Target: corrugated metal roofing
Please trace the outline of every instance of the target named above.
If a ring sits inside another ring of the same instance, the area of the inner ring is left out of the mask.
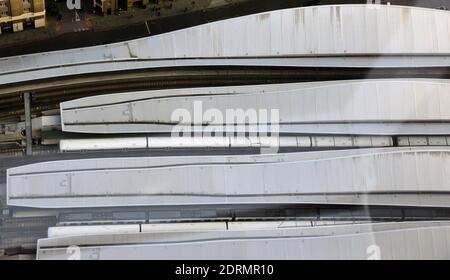
[[[182,259],[289,259],[448,259],[450,255],[448,247],[448,241],[450,237],[450,228],[447,222],[407,222],[405,223],[381,223],[307,227],[283,227],[256,229],[250,226],[242,230],[226,230],[194,231],[187,229],[183,231],[183,223],[177,232],[149,232],[126,234],[76,236],[42,239],[38,242],[38,259],[66,259],[74,256],[72,251],[68,251],[66,247],[75,244],[84,245],[76,248],[80,254],[74,257],[82,259],[169,259],[175,258]]]
[[[303,203],[303,197],[316,195],[326,199],[326,195],[346,195],[396,193],[440,193],[444,194],[450,192],[450,152],[449,148],[439,148],[368,150],[363,154],[359,151],[329,152],[317,153],[318,158],[314,158],[314,153],[287,154],[277,160],[272,156],[235,156],[233,162],[223,163],[229,159],[225,157],[216,162],[200,157],[188,157],[179,162],[168,165],[153,163],[151,158],[136,158],[85,160],[61,161],[49,164],[57,169],[50,170],[40,163],[8,170],[7,187],[8,204],[17,206],[59,208],[116,206],[244,203]],[[389,204],[396,204],[396,197],[389,196]],[[360,203],[370,203],[362,197]],[[302,159],[303,154],[310,159]]]
[[[119,43],[93,47],[19,56],[0,59],[0,72],[6,72],[72,64],[120,60],[194,58],[231,57],[250,57],[259,56],[263,57],[325,55],[378,54],[450,54],[450,12],[440,10],[388,5],[334,5],[296,8],[274,11],[215,22],[155,36]]]
[[[156,124],[166,125],[170,124],[175,125],[180,121],[179,116],[173,114],[181,109],[191,118],[182,120],[185,124],[220,125],[238,122],[252,124],[268,122],[278,122],[282,124],[333,123],[391,122],[450,121],[450,80],[388,79],[386,80],[371,80],[289,84],[187,89],[176,89],[96,96],[61,103],[61,117],[64,131],[95,133],[121,133],[130,132],[129,124],[133,124],[133,132],[155,132],[150,129]],[[230,119],[227,115],[229,110],[242,110],[245,118],[255,115],[256,119]],[[271,110],[277,110],[280,119],[272,119]],[[259,115],[260,112],[267,112],[266,120]],[[217,119],[216,112],[221,114],[223,120]]]

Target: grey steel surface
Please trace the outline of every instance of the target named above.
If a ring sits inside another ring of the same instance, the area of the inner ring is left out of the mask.
[[[283,203],[348,203],[349,196],[357,204],[369,204],[366,194],[385,195],[386,201],[377,203],[385,205],[402,205],[402,195],[434,194],[438,197],[445,198],[450,189],[450,174],[448,170],[450,149],[443,147],[425,148],[401,148],[300,153],[296,154],[223,157],[149,158],[129,158],[82,160],[50,162],[9,169],[7,192],[9,205],[45,208],[69,208],[156,205]],[[439,198],[437,202],[421,206],[450,205]],[[340,201],[341,194],[345,199]]]

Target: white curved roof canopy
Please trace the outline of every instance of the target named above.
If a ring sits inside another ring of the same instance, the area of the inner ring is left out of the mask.
[[[364,80],[329,82],[267,85],[185,89],[175,89],[94,96],[61,103],[62,131],[93,133],[160,132],[162,128],[170,132],[174,125],[178,124],[182,109],[184,124],[221,125],[239,122],[238,125],[277,122],[271,114],[271,110],[278,110],[280,125],[316,124],[317,132],[323,124],[379,123],[398,123],[398,132],[402,131],[403,122],[430,122],[450,122],[450,80],[389,79],[385,80]],[[240,109],[245,117],[257,116],[257,119],[230,119],[227,114],[240,113],[236,111]],[[207,113],[221,113],[222,120],[214,119],[216,114]],[[267,119],[262,118],[259,112],[267,112]]]
[[[158,158],[131,158],[63,161],[35,164],[9,169],[7,173],[7,196],[9,205],[48,208],[71,208],[116,206],[204,204],[253,203],[331,203],[327,195],[336,196],[347,195],[356,196],[354,203],[371,204],[361,194],[390,194],[384,204],[399,204],[401,194],[434,193],[450,193],[450,148],[441,148],[401,149],[397,148],[373,150],[320,152],[279,155],[238,156],[232,157],[192,157],[169,159],[158,162]],[[337,198],[333,203],[344,203],[344,200]],[[173,161],[165,165],[164,161]],[[392,197],[392,193],[400,194]]]
[[[71,256],[67,248],[74,243],[78,245],[80,259],[116,259],[125,259],[202,259],[307,259],[446,259],[450,256],[447,245],[450,235],[450,228],[448,222],[434,222],[406,222],[376,223],[322,226],[301,225],[301,222],[256,223],[264,227],[252,226],[251,222],[246,224],[244,228],[234,229],[233,222],[229,223],[230,229],[211,230],[191,230],[182,223],[173,225],[178,227],[177,231],[163,232],[146,230],[153,225],[142,224],[140,233],[139,225],[135,225],[135,232],[124,234],[118,232],[108,234],[78,235],[55,237],[38,240],[37,259],[66,259]],[[78,227],[81,231],[84,227]]]
[[[448,56],[450,52],[450,12],[438,10],[412,7],[379,5],[334,5],[287,9],[219,21],[168,33],[130,41],[100,46],[19,56],[0,59],[0,73],[14,72],[49,67],[59,67],[53,74],[58,76],[85,72],[118,70],[128,68],[127,64],[123,65],[92,65],[87,69],[75,68],[69,71],[60,67],[75,64],[145,60],[201,58],[234,58],[271,57],[357,55],[390,54],[439,55]],[[3,80],[6,83],[21,77],[15,77]],[[192,65],[203,63],[191,61]]]

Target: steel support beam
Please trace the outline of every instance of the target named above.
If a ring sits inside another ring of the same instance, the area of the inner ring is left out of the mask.
[[[31,111],[31,92],[27,92],[23,94],[24,105],[25,115],[25,125],[26,131],[25,129],[26,141],[26,155],[32,155],[32,132]]]

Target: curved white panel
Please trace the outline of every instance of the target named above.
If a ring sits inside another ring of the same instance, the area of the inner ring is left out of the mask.
[[[124,158],[119,161],[119,166],[113,167],[115,163],[109,159],[97,160],[94,167],[88,168],[89,161],[58,161],[59,169],[49,172],[40,163],[21,168],[8,170],[7,187],[8,205],[56,208],[149,205],[212,204],[243,203],[302,203],[305,196],[317,195],[327,199],[326,195],[390,194],[445,193],[450,192],[450,150],[446,148],[424,148],[416,149],[368,150],[364,153],[357,151],[306,153],[308,159],[302,158],[302,154],[287,154],[282,157],[272,156],[236,156],[232,162],[214,161],[207,157],[205,162],[200,158],[192,157],[188,162],[169,165],[157,164],[138,165],[137,162],[147,159]],[[390,197],[389,203],[396,204],[396,197]]]
[[[155,36],[124,42],[100,46],[12,57],[0,59],[0,72],[8,72],[83,63],[146,59],[164,59],[252,57],[266,57],[361,54],[450,54],[450,12],[440,10],[388,5],[335,5],[298,8],[274,11],[215,22]]]
[[[158,132],[149,130],[156,125],[176,125],[181,120],[186,124],[207,125],[214,121],[213,125],[232,124],[254,124],[277,121],[273,119],[272,110],[278,112],[280,125],[318,123],[402,122],[439,121],[450,121],[450,80],[390,79],[386,80],[371,80],[297,84],[261,85],[254,86],[184,89],[166,90],[95,96],[67,102],[61,104],[61,117],[64,131],[100,133],[119,133],[130,132],[128,124],[133,124],[137,132]],[[241,112],[242,118],[228,118]],[[218,120],[213,118],[218,112],[222,118]],[[260,112],[266,112],[266,118],[261,118]]]
[[[274,227],[269,226],[256,229],[249,222],[247,228],[238,230],[225,230],[193,232],[188,230],[177,232],[150,232],[134,234],[99,235],[64,237],[42,239],[38,241],[38,259],[64,259],[68,258],[67,247],[74,244],[80,245],[80,259],[171,259],[175,258],[186,259],[229,259],[233,258],[244,259],[399,259],[448,259],[450,255],[447,247],[447,243],[450,237],[450,228],[447,222],[403,222],[401,223],[375,223],[344,225],[305,227],[298,226],[284,227]]]

